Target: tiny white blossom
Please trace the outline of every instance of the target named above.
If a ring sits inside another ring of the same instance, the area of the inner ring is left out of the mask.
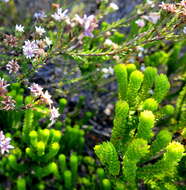
[[[139,19],[134,22],[140,27],[144,27],[145,25],[145,21],[143,19]]]
[[[56,12],[55,13],[51,15],[56,21],[61,21],[66,19],[67,15],[68,9],[67,9],[63,11],[62,12],[62,8],[58,8]]]
[[[118,5],[112,2],[112,3],[109,4],[109,8],[110,8],[116,11],[117,10],[119,9]]]
[[[146,2],[149,6],[150,4],[150,6],[152,9],[155,5],[153,1],[154,0],[147,0]]]
[[[10,149],[11,149],[15,148],[11,145],[10,144],[11,138],[7,137],[6,138],[3,132],[4,131],[0,131],[0,150],[1,154],[4,154],[6,151],[8,153]]]
[[[33,14],[35,15],[33,17],[37,19],[43,19],[47,17],[47,16],[44,11],[40,11]]]
[[[54,103],[53,102],[51,98],[51,96],[48,91],[45,91],[45,93],[42,93],[41,98],[42,102],[43,102],[49,105],[50,106],[52,106],[50,105]]]
[[[145,71],[146,68],[145,65],[141,65],[140,69],[141,71]]]
[[[39,27],[35,26],[36,32],[37,33],[41,36],[46,32],[45,29],[40,26]]]
[[[186,34],[186,27],[183,28],[183,33]]]
[[[52,42],[47,36],[44,40],[47,46],[51,46],[52,44]]]
[[[111,47],[115,49],[119,46],[111,40],[110,39],[106,39],[103,44],[105,47]]]
[[[110,76],[108,75],[113,75],[114,73],[114,71],[112,67],[108,67],[110,68],[104,68],[101,70],[104,74],[103,75],[104,78],[108,78]]]
[[[112,40],[108,39],[107,38],[104,42],[104,45],[107,46],[112,46],[113,44]]]
[[[16,23],[15,30],[15,31],[23,33],[21,32],[24,32],[24,26],[20,25],[17,25]]]
[[[148,21],[154,23],[152,24],[156,24],[160,18],[160,13],[158,12],[150,12],[148,15],[142,16],[142,18],[148,20]]]
[[[52,122],[53,123],[54,123],[56,119],[60,116],[58,109],[57,109],[54,107],[53,106],[50,110],[50,119]]]

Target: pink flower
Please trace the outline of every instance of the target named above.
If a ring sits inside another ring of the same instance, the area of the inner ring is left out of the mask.
[[[145,21],[143,19],[139,19],[134,22],[140,27],[144,27],[145,25]]]
[[[10,85],[8,84],[7,84],[6,80],[5,82],[3,78],[0,78],[0,96],[4,96],[7,92],[7,91],[6,87]]]
[[[38,97],[36,96],[41,96],[43,92],[42,93],[43,88],[39,85],[35,83],[34,83],[30,86],[32,87],[29,87],[30,90],[33,95],[33,96]]]
[[[75,19],[84,29],[84,36],[94,37],[92,36],[94,36],[93,33],[92,33],[95,28],[99,26],[98,25],[95,17],[94,15],[87,16],[86,13],[83,17],[82,19],[78,14],[77,16],[76,14]]]
[[[25,43],[23,47],[23,53],[26,57],[26,58],[30,59],[34,57],[35,57],[36,53],[39,48],[35,40],[31,41],[27,40],[26,42],[25,40]]]
[[[17,73],[20,68],[20,67],[17,63],[17,61],[13,60],[9,61],[9,62],[6,66],[6,68],[9,72],[9,74],[13,73]]]
[[[9,111],[7,110],[13,110],[15,107],[15,102],[16,104],[15,100],[13,100],[11,96],[5,96],[4,100],[0,102],[3,104],[3,108],[1,109]]]

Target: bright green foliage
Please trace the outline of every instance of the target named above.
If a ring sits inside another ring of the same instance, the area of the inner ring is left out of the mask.
[[[153,67],[147,67],[144,72],[144,78],[141,91],[140,93],[141,97],[142,100],[146,99],[149,95],[149,92],[153,85],[156,77],[157,75],[157,69]]]
[[[142,138],[148,141],[150,140],[153,135],[152,130],[152,129],[154,126],[155,117],[154,116],[152,112],[150,111],[144,111],[140,113],[139,120],[138,129],[136,137],[138,138]]]
[[[180,125],[180,128],[183,128],[186,124],[186,84],[182,89],[178,97],[176,107],[176,118],[178,121]]]
[[[118,151],[120,151],[120,148],[124,148],[125,144],[127,141],[129,137],[129,134],[130,130],[127,125],[127,120],[129,109],[128,103],[124,101],[121,100],[117,102],[115,110],[114,126],[112,132],[111,141],[114,146],[115,146]]]
[[[71,155],[70,160],[70,166],[72,174],[72,182],[74,186],[77,178],[78,166],[78,157],[75,155]]]
[[[23,138],[27,143],[28,141],[28,136],[31,130],[32,131],[34,129],[33,126],[34,128],[33,123],[33,119],[34,115],[32,110],[30,109],[31,110],[26,110],[25,113],[24,122],[22,132]]]
[[[149,56],[146,56],[144,62],[145,60],[146,65],[154,66],[158,66],[162,64],[166,64],[168,60],[169,56],[169,54],[163,51],[158,51],[153,54]]]
[[[67,100],[65,98],[61,98],[59,101],[59,109],[61,113],[63,112],[65,107],[67,104]]]
[[[107,179],[103,179],[102,184],[103,182],[103,190],[111,190],[111,184],[109,180]]]
[[[160,131],[157,135],[155,140],[153,142],[150,149],[150,154],[153,155],[154,155],[162,150],[171,142],[172,136],[172,135],[168,130],[164,129],[165,130]]]
[[[28,155],[32,158],[37,159],[37,158],[41,159],[45,162],[49,161],[52,158],[58,153],[60,147],[59,145],[59,141],[61,137],[61,133],[58,131],[53,129],[49,130],[48,129],[44,129],[44,130],[35,131],[31,131],[29,135],[30,139],[30,142],[32,146],[27,148],[26,151]]]
[[[162,159],[158,161],[154,164],[149,164],[140,169],[139,170],[139,178],[146,179],[144,180],[154,179],[155,181],[156,177],[158,179],[162,179],[167,176],[172,175],[175,171],[176,167],[183,156],[184,148],[180,143],[176,142],[172,142],[166,147],[166,151],[164,154]]]
[[[64,154],[60,154],[59,157],[59,166],[62,174],[64,174],[64,172],[67,168],[66,163],[66,156]]]
[[[59,178],[58,166],[57,165],[55,162],[52,162],[47,165],[48,166],[42,167],[36,167],[35,170],[35,174],[38,178],[42,178],[49,175],[49,174],[53,174],[56,178]]]
[[[64,173],[64,179],[65,187],[67,190],[71,190],[72,186],[72,174],[70,170],[66,170]]]
[[[117,65],[116,65],[114,69],[118,84],[118,93],[119,99],[124,100],[126,99],[127,92],[128,78],[127,70],[125,65],[123,64],[119,64]]]
[[[148,66],[143,73],[134,69],[132,72],[127,70],[129,78],[128,85],[122,88],[127,90],[127,94],[123,101],[120,98],[116,104],[115,110],[114,125],[111,136],[111,142],[104,142],[100,145],[95,146],[95,152],[103,165],[109,170],[109,174],[111,174],[110,169],[120,165],[118,159],[118,158],[123,158],[122,163],[122,167],[123,175],[115,174],[121,176],[118,178],[124,180],[124,184],[118,183],[122,185],[118,186],[116,185],[118,184],[114,178],[112,182],[117,189],[129,189],[133,190],[138,189],[138,184],[140,180],[143,180],[145,184],[149,185],[150,188],[159,190],[164,189],[175,189],[175,184],[177,173],[176,168],[183,155],[184,150],[183,145],[177,142],[171,142],[173,135],[163,124],[169,124],[164,122],[165,119],[169,121],[169,118],[173,117],[174,113],[174,107],[169,104],[163,106],[160,104],[168,92],[170,85],[166,75],[162,74],[158,75],[157,69]],[[183,101],[183,91],[179,97],[179,103],[177,107],[177,112],[180,113],[178,110],[182,109]],[[127,84],[121,81],[124,80],[119,74],[116,79],[121,84]],[[116,153],[112,153],[112,157],[115,154],[117,158],[110,161],[111,155],[111,149]],[[118,84],[119,94],[122,94],[121,89]],[[176,122],[172,119],[170,119],[170,124]],[[160,123],[162,125],[163,129],[157,127]],[[177,113],[177,117],[181,117]],[[123,64],[121,67],[124,68]],[[154,134],[156,134],[154,139]]]
[[[128,75],[129,77],[131,73],[136,70],[136,68],[135,64],[127,64],[126,67]]]
[[[158,108],[158,103],[156,102],[157,101],[152,98],[149,98],[145,100],[142,105],[142,109],[144,110],[148,110],[153,112],[157,110]]]
[[[155,85],[154,94],[153,96],[155,100],[159,103],[160,103],[167,94],[169,90],[170,86],[169,82],[166,75],[162,74],[160,74],[160,75],[156,77],[155,81]]]
[[[118,158],[117,152],[116,152],[115,148],[112,143],[108,142],[104,142],[103,144],[97,145],[96,145],[94,149],[96,154],[100,160],[102,164],[106,166],[110,174],[114,176],[119,174],[120,168],[120,164]]]
[[[19,178],[17,181],[17,189],[20,190],[26,190],[26,182],[24,178]]]
[[[129,183],[129,187],[134,188],[135,188],[136,184],[135,182],[136,178],[137,163],[139,162],[141,158],[145,156],[148,152],[149,145],[148,147],[147,143],[148,142],[142,139],[136,139],[131,142],[131,143],[128,147],[126,152],[123,158],[123,174],[126,181],[127,182]]]
[[[77,125],[73,127],[68,126],[67,125],[66,130],[62,138],[63,142],[64,140],[64,144],[62,144],[63,151],[64,150],[68,152],[68,150],[73,150],[77,152],[82,152],[82,148],[84,147],[84,131],[80,129],[81,128]]]
[[[163,107],[161,111],[164,115],[173,115],[175,111],[174,107],[171,105],[167,105]]]
[[[135,72],[132,72],[130,76],[129,83],[127,91],[127,101],[129,104],[129,106],[135,106],[137,102],[137,100],[138,92],[140,88],[143,81],[143,76],[142,72],[138,71],[133,71]]]

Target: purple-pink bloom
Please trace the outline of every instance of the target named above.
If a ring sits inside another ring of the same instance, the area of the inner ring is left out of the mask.
[[[82,19],[79,15],[76,15],[75,19],[84,29],[84,36],[94,37],[93,33],[92,33],[94,29],[98,27],[98,26],[95,16],[93,15],[87,16],[86,13],[83,17]]]
[[[39,48],[38,45],[35,40],[31,41],[27,40],[23,46],[23,53],[26,57],[27,58],[31,59],[31,58],[35,57],[36,53]]]
[[[0,131],[0,150],[1,154],[4,154],[6,151],[8,153],[10,149],[11,149],[15,148],[11,145],[10,144],[11,138],[7,137],[9,138],[6,138],[3,132],[4,131]]]
[[[39,85],[35,83],[33,83],[29,88],[31,92],[33,95],[33,96],[38,97],[36,96],[41,96],[43,92],[42,93],[43,88]]]
[[[7,84],[6,80],[5,82],[3,78],[0,78],[0,96],[4,96],[7,92],[7,91],[6,87],[10,85],[8,84]]]

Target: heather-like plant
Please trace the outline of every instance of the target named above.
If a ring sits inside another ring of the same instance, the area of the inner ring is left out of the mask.
[[[33,188],[38,189],[59,189],[72,190],[79,189],[83,190],[90,189],[110,190],[137,189],[144,184],[149,189],[175,189],[185,185],[184,167],[185,161],[184,144],[186,139],[185,130],[185,100],[186,95],[185,80],[185,57],[182,50],[185,44],[184,38],[186,33],[185,18],[186,5],[184,0],[171,3],[167,3],[156,1],[146,1],[137,7],[130,15],[111,23],[104,22],[104,17],[120,8],[115,4],[107,0],[97,1],[98,10],[94,14],[88,15],[80,12],[80,6],[76,6],[72,9],[69,5],[51,3],[51,10],[47,12],[40,11],[31,16],[29,14],[24,20],[20,20],[15,4],[13,0],[0,0],[0,52],[0,122],[1,126],[0,137],[0,151],[2,158],[0,162],[0,173],[5,183],[0,184],[0,189],[8,188],[21,190]],[[113,81],[115,71],[118,87],[118,100],[116,104],[114,122],[110,141],[95,146],[95,152],[105,169],[97,168],[95,160],[84,152],[86,143],[85,138],[87,126],[81,127],[88,123],[93,114],[90,110],[82,114],[84,106],[87,103],[81,95],[72,113],[65,113],[66,117],[62,122],[62,115],[68,102],[68,96],[86,89],[90,90],[95,93],[104,91],[103,86]],[[50,82],[35,80],[35,76],[39,74],[50,63],[62,68],[59,76],[54,76]],[[170,86],[169,79],[174,88],[168,97]],[[127,33],[120,32],[123,28],[131,31]],[[75,84],[75,88],[70,86]]]

